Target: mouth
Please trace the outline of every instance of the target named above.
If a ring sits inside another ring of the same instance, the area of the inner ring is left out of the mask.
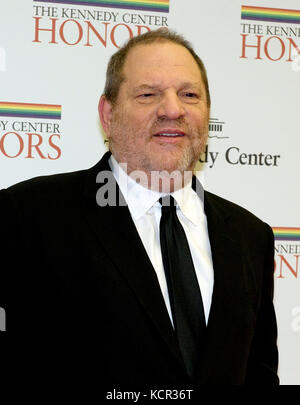
[[[186,136],[186,135],[183,131],[175,129],[164,129],[154,134],[153,137],[160,140],[160,141],[173,142],[177,141],[177,140]]]

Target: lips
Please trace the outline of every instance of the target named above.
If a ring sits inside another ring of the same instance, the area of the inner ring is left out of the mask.
[[[153,135],[154,137],[163,138],[171,138],[184,137],[185,135],[185,133],[183,131],[175,129],[163,129]]]

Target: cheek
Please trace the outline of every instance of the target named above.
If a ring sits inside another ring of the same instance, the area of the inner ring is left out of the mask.
[[[110,133],[110,138],[114,140],[115,144],[128,148],[132,149],[132,151],[146,147],[145,146],[145,140],[148,136],[149,131],[147,121],[143,114],[136,114],[131,111],[127,111],[124,109],[121,111],[116,112],[112,118],[112,123]]]
[[[143,129],[147,129],[152,121],[152,114],[151,114],[143,109],[139,109],[138,106],[136,111],[130,111],[126,116],[126,120],[131,123],[131,125],[136,127],[136,128],[140,130]]]
[[[208,125],[209,121],[207,111],[202,111],[199,113],[194,115],[191,119],[191,123],[192,127],[200,132],[200,134],[202,134],[208,129]]]
[[[134,140],[141,145],[145,143],[145,141],[149,139],[150,134],[152,133],[153,121],[145,112],[136,112],[138,113],[133,113],[125,117],[126,122],[126,126],[128,133],[128,137]]]
[[[128,110],[124,109],[119,117],[116,117],[119,123],[119,125],[122,125],[130,130],[130,129],[134,131],[140,131],[147,128],[147,118],[146,114],[143,113],[138,111],[132,111],[132,109]]]

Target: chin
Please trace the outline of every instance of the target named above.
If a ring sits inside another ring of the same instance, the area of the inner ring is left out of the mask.
[[[186,153],[182,154],[178,157],[170,157],[164,160],[162,159],[160,163],[165,168],[161,170],[165,170],[170,173],[174,171],[181,171],[179,172],[189,171],[193,169],[194,163],[194,159],[192,155],[189,151],[186,151]]]
[[[166,161],[168,160],[162,158],[161,160],[153,161],[151,164],[151,171],[157,172],[161,172],[164,171],[169,173],[170,174],[175,171],[181,171],[187,170],[177,161]]]

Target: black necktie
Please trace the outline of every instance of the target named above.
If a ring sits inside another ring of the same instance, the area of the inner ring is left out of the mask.
[[[168,288],[169,296],[173,319],[174,327],[182,355],[188,374],[192,377],[194,376],[197,364],[199,362],[201,341],[205,328],[205,318],[201,294],[196,276],[188,243],[184,230],[177,216],[175,202],[173,196],[167,196],[160,199],[162,213],[160,223],[160,239],[163,262]]]

